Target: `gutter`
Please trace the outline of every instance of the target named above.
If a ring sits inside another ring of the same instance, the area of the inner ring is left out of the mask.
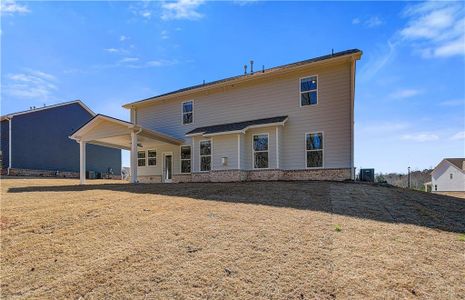
[[[288,119],[287,117],[284,121],[280,122],[271,123],[254,125],[250,125],[241,130],[227,131],[218,132],[214,133],[210,133],[200,132],[196,133],[186,134],[187,137],[201,136],[208,137],[220,135],[233,134],[245,134],[246,131],[253,128],[269,127],[276,126],[284,126]]]

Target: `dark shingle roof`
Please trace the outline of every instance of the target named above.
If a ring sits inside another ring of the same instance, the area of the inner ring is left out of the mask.
[[[461,170],[464,170],[465,172],[465,158],[446,158],[444,159],[450,162],[450,163],[454,165]]]
[[[123,105],[125,107],[132,105],[139,104],[143,102],[148,101],[155,100],[162,97],[176,94],[195,89],[214,85],[238,79],[244,77],[258,77],[263,74],[267,74],[273,71],[289,68],[316,62],[320,61],[353,54],[358,53],[362,53],[362,51],[358,49],[351,49],[326,55],[313,58],[293,63],[283,65],[266,69],[262,72],[263,71],[257,71],[253,74],[248,74],[235,76],[222,79],[202,84],[195,85],[173,91],[137,101]]]
[[[227,132],[243,130],[251,126],[258,125],[262,125],[276,123],[284,122],[287,118],[287,116],[278,116],[276,117],[266,118],[247,121],[216,125],[201,127],[192,130],[186,133],[186,135],[197,134],[210,134]]]

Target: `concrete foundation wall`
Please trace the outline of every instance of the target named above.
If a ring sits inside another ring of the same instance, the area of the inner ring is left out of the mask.
[[[45,177],[69,178],[79,178],[79,172],[58,171],[42,170],[29,169],[11,168],[8,173],[8,169],[2,169],[2,175],[8,174],[8,175],[13,176],[24,176]],[[121,175],[113,175],[112,174],[111,179],[115,179],[117,180],[121,179]]]
[[[287,180],[291,181],[296,180],[329,180],[342,181],[351,179],[351,171],[348,167],[347,169],[319,169],[297,170],[284,170],[278,169],[256,170],[245,171],[243,170],[217,170],[209,172],[196,172],[191,174],[177,175],[173,175],[173,182],[227,182],[250,181],[270,181]],[[139,182],[162,182],[155,176],[139,176]],[[152,181],[147,181],[145,177],[153,177]]]

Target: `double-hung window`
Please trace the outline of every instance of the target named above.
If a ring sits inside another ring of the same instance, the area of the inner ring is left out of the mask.
[[[210,171],[211,169],[211,156],[212,150],[211,145],[211,141],[207,140],[200,142],[200,171]]]
[[[307,133],[305,139],[306,143],[306,164],[307,168],[314,168],[323,167],[323,133]]]
[[[302,106],[313,105],[317,104],[318,101],[317,76],[312,76],[300,79],[300,105]]]
[[[157,154],[156,150],[148,150],[147,152],[148,162],[148,166],[155,166],[157,163]]]
[[[139,151],[137,152],[138,162],[138,166],[141,167],[146,166],[146,152],[144,151]]]
[[[182,103],[182,123],[185,124],[189,124],[193,123],[193,101],[187,101]]]
[[[180,156],[181,164],[181,173],[191,173],[191,146],[181,146],[181,158]]]
[[[269,166],[269,155],[268,151],[269,147],[269,138],[268,134],[256,134],[258,135],[253,135],[253,151],[254,167],[255,169],[268,168]]]

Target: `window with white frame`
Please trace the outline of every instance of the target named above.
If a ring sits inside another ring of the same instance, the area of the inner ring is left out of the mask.
[[[182,120],[183,124],[189,124],[193,123],[193,101],[187,101],[182,103]]]
[[[144,151],[138,151],[137,153],[138,161],[138,165],[139,167],[146,166],[146,152]]]
[[[212,151],[211,146],[211,141],[201,141],[200,144],[200,171],[210,171],[211,169],[211,155]]]
[[[301,106],[313,105],[317,104],[318,101],[317,76],[309,76],[311,77],[302,78],[300,81],[300,102]]]
[[[181,169],[181,173],[191,173],[191,146],[181,146]]]
[[[254,167],[255,169],[266,168],[270,167],[269,166],[269,155],[268,151],[269,147],[269,138],[268,134],[256,134],[258,135],[253,135],[253,147]]]
[[[157,154],[156,150],[148,150],[147,153],[147,162],[148,166],[156,166],[157,162]]]
[[[305,138],[306,142],[306,166],[309,168],[314,168],[323,167],[323,133],[307,133]]]

